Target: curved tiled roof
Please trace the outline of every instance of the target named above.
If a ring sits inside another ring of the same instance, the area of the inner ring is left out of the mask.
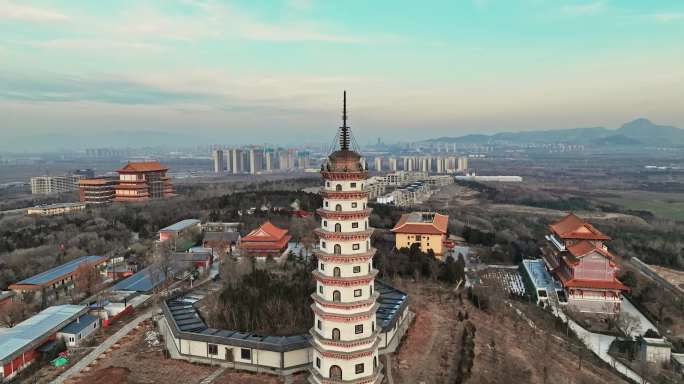
[[[145,172],[162,171],[166,171],[169,169],[163,166],[157,161],[146,161],[144,162],[129,162],[124,166],[116,171],[119,172]]]
[[[408,214],[403,214],[398,222],[392,230],[392,232],[399,233],[422,234],[446,234],[448,225],[448,215],[442,215],[438,213],[418,212],[413,212]],[[425,220],[426,215],[431,217],[430,221]]]
[[[559,236],[563,239],[577,239],[600,240],[610,240],[610,237],[604,234],[597,229],[574,214],[575,213],[570,213],[559,221],[549,225],[550,230]]]

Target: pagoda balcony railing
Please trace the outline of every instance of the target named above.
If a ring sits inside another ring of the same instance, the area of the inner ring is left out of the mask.
[[[323,208],[316,209],[317,214],[323,218],[331,220],[339,220],[362,219],[367,218],[371,213],[372,209],[368,208],[359,210],[349,211],[339,211],[327,210]]]
[[[345,263],[354,262],[364,262],[368,260],[374,256],[377,250],[372,247],[370,251],[353,254],[337,254],[321,251],[323,250],[315,250],[314,253],[320,261],[329,262]]]
[[[382,365],[378,363],[378,365],[370,376],[353,380],[346,380],[331,378],[326,378],[321,375],[315,368],[308,368],[311,375],[309,378],[309,383],[316,384],[367,384],[380,383],[384,376],[382,373]]]
[[[317,307],[316,304],[311,304],[310,308],[320,318],[334,322],[351,323],[370,319],[374,314],[375,316],[379,304],[375,303],[372,307],[365,311],[353,313],[338,313],[328,312]]]
[[[349,200],[360,199],[367,198],[369,193],[366,191],[339,191],[321,190],[320,195],[324,198],[328,199]]]
[[[340,241],[355,240],[365,240],[369,238],[373,233],[373,229],[364,230],[355,232],[336,232],[328,231],[318,228],[314,230],[315,234],[321,238],[328,240],[336,240]]]
[[[338,172],[332,171],[322,171],[321,174],[325,179],[332,180],[362,180],[367,179],[369,175],[367,171],[345,171]]]
[[[324,299],[316,293],[311,294],[312,299],[317,303],[323,307],[329,308],[344,309],[357,309],[367,307],[371,305],[375,304],[380,295],[379,292],[374,292],[370,298],[362,300],[351,302],[343,302],[326,300]]]
[[[322,283],[327,285],[344,287],[355,286],[371,283],[379,272],[375,269],[371,269],[369,273],[361,276],[347,277],[341,277],[327,276],[316,270],[312,272],[313,277],[318,281]]]
[[[314,328],[310,328],[309,332],[313,338],[315,338],[317,342],[323,345],[327,346],[343,348],[353,348],[372,345],[377,342],[380,333],[380,329],[378,328],[373,332],[371,336],[355,340],[337,340],[326,338],[317,332]]]

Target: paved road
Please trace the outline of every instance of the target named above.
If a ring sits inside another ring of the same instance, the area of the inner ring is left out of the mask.
[[[159,311],[159,307],[152,307],[141,314],[123,327],[113,335],[106,340],[91,352],[50,383],[53,384],[61,384],[72,376],[79,373],[83,369],[95,360],[99,356],[115,344],[122,338],[130,332],[142,322],[150,318]]]

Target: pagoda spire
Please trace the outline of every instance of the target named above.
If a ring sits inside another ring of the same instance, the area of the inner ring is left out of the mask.
[[[343,120],[343,124],[340,128],[340,150],[349,150],[350,141],[350,137],[349,128],[347,125],[347,120],[346,97],[346,89],[343,94],[343,113],[342,118]]]

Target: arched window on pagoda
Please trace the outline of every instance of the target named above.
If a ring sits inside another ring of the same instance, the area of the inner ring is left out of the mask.
[[[334,228],[334,232],[341,232],[341,225],[340,223],[336,223]]]
[[[337,184],[335,188],[337,192],[338,191],[342,191],[342,186],[341,184]]]
[[[341,380],[342,378],[342,370],[339,366],[335,365],[334,365],[330,367],[329,374],[330,379],[334,379]]]
[[[341,272],[339,267],[335,267],[333,271],[333,276],[335,277],[339,277],[341,276]]]
[[[338,203],[335,207],[335,211],[339,211],[338,212],[342,211],[342,206],[339,204]]]
[[[335,244],[334,247],[334,254],[341,254],[341,245],[339,244]]]
[[[332,339],[336,341],[339,341],[340,339],[340,330],[338,328],[334,328],[332,331]]]
[[[341,300],[341,292],[336,290],[336,291],[333,292],[333,301],[336,302],[340,302]]]

